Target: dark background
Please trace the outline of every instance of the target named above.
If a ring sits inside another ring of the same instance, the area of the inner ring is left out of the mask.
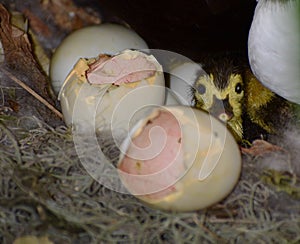
[[[75,0],[78,5],[86,6],[88,5],[100,12],[104,22],[114,22],[126,24],[135,30],[148,44],[150,48],[161,49],[177,52],[197,61],[200,55],[214,52],[236,50],[246,50],[247,44],[248,33],[256,4],[256,0],[188,0],[184,1],[170,0],[95,0],[91,1]]]

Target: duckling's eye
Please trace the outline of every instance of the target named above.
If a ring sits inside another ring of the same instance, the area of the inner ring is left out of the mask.
[[[206,91],[206,87],[202,84],[200,84],[197,86],[197,90],[200,95],[203,95]]]
[[[241,83],[237,83],[236,88],[235,86],[235,91],[238,95],[239,94],[242,92],[242,84]]]

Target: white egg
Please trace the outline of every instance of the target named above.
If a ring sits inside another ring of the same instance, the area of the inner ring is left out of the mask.
[[[186,105],[191,106],[193,105],[192,88],[200,72],[204,72],[199,64],[192,62],[186,62],[181,64],[170,70],[170,90],[168,90],[166,101],[166,105]]]
[[[148,55],[139,51],[126,50],[118,54],[110,57],[101,55],[98,59],[80,59],[70,73],[60,91],[59,98],[61,105],[64,118],[67,125],[73,125],[76,131],[82,133],[92,133],[96,130],[101,130],[108,129],[113,130],[117,129],[127,131],[131,123],[135,123],[134,118],[137,120],[141,118],[135,116],[142,107],[152,105],[163,105],[165,94],[164,77],[162,67],[152,55]]]
[[[241,155],[238,145],[224,124],[205,112],[186,106],[166,106],[156,108],[134,126],[128,138],[123,142],[118,167],[120,177],[123,183],[130,193],[152,207],[164,210],[177,211],[191,211],[205,208],[222,200],[231,192],[239,179],[241,168]]]
[[[300,1],[290,0],[283,1],[279,0],[259,0],[256,7],[255,12],[249,33],[248,46],[249,61],[253,72],[260,82],[277,94],[290,101],[300,104],[300,17]]]
[[[56,50],[51,60],[49,73],[53,89],[57,93],[58,93],[65,79],[79,58],[91,58],[98,54],[109,54],[111,55],[126,49],[134,49],[139,50],[144,49],[148,49],[146,42],[136,33],[132,30],[120,25],[106,23],[108,24],[104,24],[86,27],[75,31],[65,38]]]

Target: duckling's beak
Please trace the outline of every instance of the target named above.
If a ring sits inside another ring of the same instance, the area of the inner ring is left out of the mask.
[[[209,112],[214,116],[224,122],[226,122],[233,118],[233,111],[232,107],[229,102],[229,98],[228,96],[224,99],[218,99],[214,94],[213,99],[213,103],[212,107]]]

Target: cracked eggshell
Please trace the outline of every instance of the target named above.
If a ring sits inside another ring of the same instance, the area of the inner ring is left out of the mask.
[[[132,128],[130,135],[122,144],[118,169],[121,180],[130,193],[152,207],[164,210],[175,211],[191,211],[206,208],[224,199],[233,189],[239,179],[241,168],[241,157],[238,145],[224,124],[202,111],[185,106],[165,106],[154,110]]]
[[[70,73],[61,89],[59,97],[65,121],[67,125],[72,125],[77,132],[92,133],[96,130],[107,129],[123,129],[127,131],[131,123],[140,119],[136,114],[141,108],[151,105],[163,105],[165,94],[165,86],[162,68],[153,55],[148,55],[139,51],[126,50],[112,57],[105,56],[102,62],[100,56],[97,62],[96,59],[80,59]],[[115,83],[110,83],[112,77],[117,77]],[[144,72],[143,69],[153,69],[150,73]],[[143,62],[150,67],[140,67]],[[135,68],[139,70],[135,72],[131,71]],[[134,76],[136,72],[139,76]],[[143,74],[146,77],[142,78]]]
[[[146,42],[136,33],[132,30],[117,24],[106,23],[99,25],[85,27],[75,31],[64,39],[55,51],[51,60],[49,72],[52,85],[54,91],[57,95],[62,85],[78,59],[83,58],[92,58],[99,53],[112,55],[117,53],[126,49],[134,49],[139,50],[144,49],[148,49]]]

